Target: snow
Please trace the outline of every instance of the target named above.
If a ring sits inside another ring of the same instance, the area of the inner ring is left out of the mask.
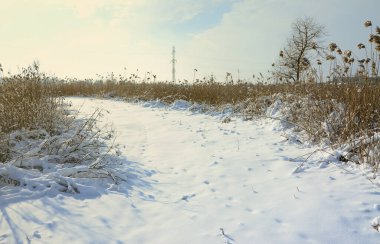
[[[173,109],[182,110],[186,110],[192,106],[192,104],[191,103],[184,100],[178,100],[174,101],[174,102],[171,107]]]
[[[103,108],[109,111],[102,119],[102,124],[111,124],[116,133],[123,164],[129,165],[119,172],[128,180],[120,185],[82,184],[82,188],[91,190],[78,193],[56,192],[52,194],[37,193],[27,189],[8,186],[0,189],[0,243],[218,243],[379,243],[380,236],[376,229],[380,219],[380,191],[376,181],[367,179],[365,169],[339,163],[332,156],[316,147],[295,143],[281,132],[279,121],[264,119],[248,121],[225,114],[231,110],[212,115],[191,110],[194,106],[182,100],[167,107],[159,102],[136,104],[120,101],[83,98],[70,98],[75,108],[81,108],[82,114],[90,114],[97,108]],[[269,113],[275,116],[278,112],[279,101]],[[228,115],[229,121],[222,122]]]

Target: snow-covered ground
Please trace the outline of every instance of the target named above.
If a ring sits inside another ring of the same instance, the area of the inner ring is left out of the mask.
[[[303,146],[285,139],[275,122],[266,119],[250,121],[234,118],[228,123],[222,123],[224,114],[212,116],[190,112],[185,104],[177,103],[175,109],[149,104],[131,104],[120,101],[77,98],[70,98],[75,107],[81,107],[82,113],[91,113],[97,107],[109,110],[102,122],[113,124],[124,162],[136,167],[136,171],[126,176],[125,188],[98,189],[98,194],[74,194],[64,193],[53,195],[30,194],[26,197],[20,197],[26,192],[15,190],[0,190],[0,243],[163,243],[167,244],[188,243],[380,243],[380,235],[371,225],[371,221],[380,215],[380,188],[366,179],[360,169],[344,167],[336,162],[329,163],[317,161],[329,156],[317,153],[300,170],[296,170],[303,160],[290,160],[313,151],[317,148]]]

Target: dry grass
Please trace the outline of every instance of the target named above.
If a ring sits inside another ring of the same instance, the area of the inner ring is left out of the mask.
[[[359,138],[366,139],[375,135],[380,132],[380,117],[378,111],[380,104],[380,82],[370,82],[359,79],[355,81],[323,83],[271,84],[250,84],[241,82],[237,83],[220,83],[213,81],[197,82],[193,84],[178,84],[157,82],[153,83],[142,83],[120,80],[111,80],[95,83],[91,81],[71,82],[60,83],[59,90],[63,95],[112,96],[122,97],[128,100],[138,99],[143,100],[159,100],[170,103],[177,99],[183,99],[191,102],[211,105],[216,107],[228,104],[232,104],[248,117],[262,115],[268,107],[277,100],[281,100],[289,108],[285,119],[306,131],[312,141],[316,142],[327,141],[337,148],[355,141]],[[368,162],[368,158],[371,153],[367,143],[353,149],[355,155],[360,155],[359,159],[354,162]],[[371,160],[370,164],[378,168],[378,161]],[[376,140],[372,145],[378,144]]]
[[[3,78],[0,89],[0,188],[4,185],[22,186],[31,189],[42,189],[49,188],[65,192],[80,193],[72,178],[106,178],[118,183],[125,180],[114,168],[118,165],[118,150],[116,145],[110,142],[113,138],[113,131],[105,127],[97,127],[98,118],[102,116],[102,112],[97,110],[91,115],[81,119],[77,118],[75,113],[69,109],[68,104],[63,103],[63,98],[59,95],[57,84],[54,80],[38,72],[38,64],[22,70],[21,74]],[[32,177],[27,171],[33,171]],[[62,167],[66,169],[61,171]]]
[[[345,83],[305,84],[287,84],[265,85],[259,84],[255,85],[246,83],[226,84],[209,81],[204,83],[186,84],[158,83],[110,82],[104,83],[79,82],[73,83],[62,83],[59,90],[65,95],[85,95],[89,96],[100,95],[108,95],[122,97],[129,99],[154,100],[157,99],[170,103],[177,99],[183,99],[188,101],[207,104],[216,106],[228,104],[235,105],[244,102],[250,101],[253,103],[260,98],[274,95],[275,94],[290,94],[294,96],[281,97],[283,99],[298,100],[303,97],[307,97],[308,106],[315,116],[309,118],[314,120],[320,117],[325,117],[333,112],[335,108],[331,102],[337,103],[341,103],[345,105],[345,117],[347,117],[347,129],[338,132],[343,140],[348,139],[351,134],[355,134],[363,130],[376,128],[378,119],[377,114],[377,109],[380,104],[380,87],[379,83],[354,82]],[[260,105],[253,113],[261,114]],[[300,122],[303,118],[299,118],[296,122]],[[269,104],[275,101],[268,101]]]
[[[241,81],[235,82],[231,79],[223,83],[217,82],[212,78],[192,83],[184,82],[180,83],[162,82],[136,82],[137,75],[132,74],[127,78],[112,76],[101,81],[83,80],[85,81],[71,80],[44,79],[32,68],[27,69],[20,75],[6,78],[4,83],[0,85],[0,120],[1,132],[5,133],[20,128],[31,128],[42,127],[49,131],[54,130],[55,122],[60,101],[59,96],[73,96],[77,95],[92,96],[122,97],[128,100],[160,100],[167,103],[171,103],[179,98],[195,103],[210,105],[215,107],[231,104],[248,118],[263,114],[269,106],[279,99],[285,104],[284,119],[306,132],[310,139],[316,143],[326,141],[333,147],[342,151],[342,160],[349,160],[359,163],[369,163],[377,172],[380,160],[380,118],[378,109],[380,108],[380,80],[379,76],[380,48],[380,29],[376,28],[375,33],[370,25],[366,21],[366,27],[371,27],[369,33],[370,41],[368,47],[362,43],[358,44],[359,51],[365,56],[361,59],[351,50],[341,50],[336,43],[331,43],[325,52],[327,61],[330,68],[327,82],[315,82],[324,80],[321,68],[322,61],[318,60],[318,72],[309,72],[312,76],[302,76],[307,78],[306,82],[269,84],[261,76],[256,84],[246,83]]]
[[[4,79],[2,83],[0,83],[0,133],[7,133],[21,128],[28,129],[32,129],[43,128],[50,132],[54,130],[56,120],[58,116],[58,108],[62,102],[60,98],[55,96],[53,84],[44,83],[44,77],[37,72],[32,66],[28,68],[23,70],[21,74],[12,76]]]
[[[8,136],[10,132],[22,129],[28,130],[43,129],[50,133],[55,133],[60,120],[63,119],[62,112],[60,109],[62,102],[61,98],[55,96],[53,84],[44,83],[44,77],[38,73],[38,66],[32,66],[23,70],[21,74],[4,78],[0,86],[0,162],[4,162],[10,155],[8,142],[9,144]]]

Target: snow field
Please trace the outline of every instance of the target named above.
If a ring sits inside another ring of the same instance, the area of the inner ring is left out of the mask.
[[[380,235],[372,226],[380,214],[380,190],[364,177],[359,169],[351,168],[347,171],[336,162],[326,163],[320,168],[321,160],[329,157],[320,153],[313,156],[298,173],[291,173],[303,162],[289,160],[313,151],[317,148],[303,146],[286,140],[278,130],[277,123],[270,120],[243,121],[235,117],[228,123],[221,123],[226,114],[211,116],[188,111],[189,105],[180,102],[169,108],[153,103],[131,104],[120,101],[76,98],[70,98],[75,107],[81,107],[82,113],[90,113],[97,108],[103,108],[109,111],[102,123],[111,124],[115,130],[120,149],[127,162],[134,162],[137,171],[127,175],[126,185],[118,190],[98,190],[100,194],[60,194],[53,196],[41,196],[0,206],[2,214],[0,222],[0,243],[25,242],[29,240],[33,243],[254,243],[379,243]],[[7,194],[1,192],[0,199]]]

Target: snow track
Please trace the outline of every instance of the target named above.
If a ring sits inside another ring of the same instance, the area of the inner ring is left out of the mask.
[[[310,162],[304,172],[292,173],[300,163],[288,160],[316,150],[286,141],[279,132],[274,131],[273,122],[268,120],[246,121],[235,118],[229,123],[222,123],[220,117],[192,113],[185,109],[175,110],[131,104],[119,101],[76,98],[69,99],[85,113],[90,113],[97,107],[108,110],[102,123],[111,123],[115,131],[124,157],[136,163],[147,171],[141,171],[140,178],[130,178],[130,190],[127,195],[120,192],[109,192],[95,196],[61,194],[54,197],[41,197],[27,201],[20,201],[1,207],[0,232],[0,243],[24,242],[41,243],[196,243],[380,243],[380,235],[371,226],[371,220],[380,214],[380,191],[356,170],[348,172],[330,163],[319,169],[318,162]]]

